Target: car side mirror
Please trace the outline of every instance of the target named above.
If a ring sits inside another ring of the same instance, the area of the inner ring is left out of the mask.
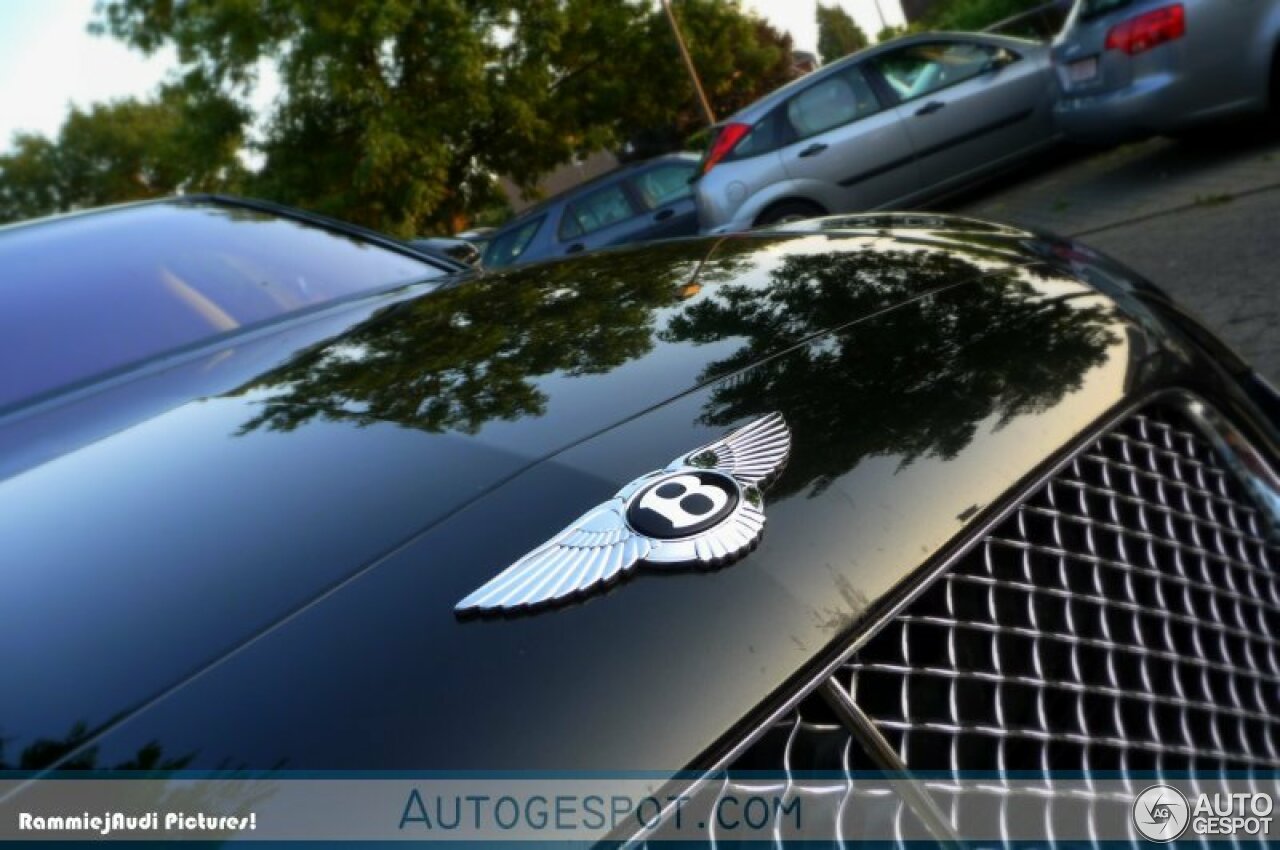
[[[422,237],[408,241],[410,246],[423,253],[475,268],[480,268],[482,264],[482,252],[475,244],[467,240],[450,237]]]

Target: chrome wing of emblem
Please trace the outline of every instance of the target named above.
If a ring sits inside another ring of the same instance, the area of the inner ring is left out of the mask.
[[[558,602],[603,588],[643,563],[655,568],[710,567],[726,564],[743,556],[758,543],[766,523],[760,491],[780,472],[790,453],[790,432],[781,415],[774,412],[625,485],[612,499],[591,509],[561,532],[520,559],[458,603],[454,609],[460,614],[523,610]]]

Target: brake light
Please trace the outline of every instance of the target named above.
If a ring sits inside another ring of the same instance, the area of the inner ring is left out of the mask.
[[[730,123],[721,128],[710,148],[702,164],[701,174],[706,174],[717,164],[725,158],[733,149],[753,128],[749,125],[738,123]]]
[[[1106,49],[1122,50],[1129,55],[1137,55],[1161,44],[1181,38],[1185,33],[1185,12],[1182,4],[1175,4],[1151,11],[1124,22],[1112,28],[1107,35],[1105,45]]]

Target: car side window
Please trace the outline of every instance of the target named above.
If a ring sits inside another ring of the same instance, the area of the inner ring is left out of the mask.
[[[787,118],[797,138],[802,139],[880,111],[880,105],[873,91],[860,70],[855,68],[832,76],[814,85],[793,97],[786,105]]]
[[[541,216],[499,235],[488,245],[483,258],[484,266],[494,268],[505,266],[515,262],[523,253],[532,241],[545,217]]]
[[[996,51],[990,46],[968,42],[938,42],[906,46],[871,60],[883,78],[904,103],[972,78],[982,73],[990,64]]]
[[[558,233],[562,241],[586,235],[634,216],[637,212],[633,207],[622,183],[616,183],[603,189],[598,190],[568,204],[561,220]]]
[[[652,210],[692,193],[692,188],[689,182],[696,172],[697,166],[693,163],[671,163],[658,166],[637,176],[632,183],[646,209]]]
[[[1104,14],[1130,4],[1133,0],[1085,0],[1081,5],[1080,16],[1082,20],[1087,20]]]

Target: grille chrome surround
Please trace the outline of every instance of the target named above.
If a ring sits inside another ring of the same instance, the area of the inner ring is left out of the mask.
[[[859,771],[1211,771],[1280,768],[1280,481],[1240,434],[1208,406],[1179,392],[1124,415],[1016,502],[891,614],[858,636],[849,650],[717,767],[718,795],[773,786],[733,778],[734,770],[783,770],[791,795],[858,794],[852,777]],[[859,740],[827,707],[818,688],[837,688],[871,719],[878,741]],[[1048,807],[1067,804],[1049,789],[997,780],[1001,793]],[[928,792],[935,802],[948,801],[950,828],[961,827],[960,789],[953,782],[928,780]],[[915,835],[929,815],[903,806],[897,820],[911,819]],[[795,772],[826,771],[826,781],[796,781]],[[897,753],[897,765],[868,754],[886,747]],[[1092,820],[1090,802],[1076,797],[1084,815]],[[1110,803],[1132,804],[1128,792]]]

